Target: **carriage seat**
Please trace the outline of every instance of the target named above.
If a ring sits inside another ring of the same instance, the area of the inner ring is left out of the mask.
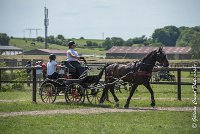
[[[69,61],[62,61],[63,65],[65,65],[66,69],[67,72],[68,70],[70,74],[75,74],[76,72],[76,68],[69,63]]]

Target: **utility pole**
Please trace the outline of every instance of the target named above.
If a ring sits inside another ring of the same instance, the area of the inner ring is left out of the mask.
[[[45,33],[45,49],[49,48],[48,47],[47,42],[47,31],[49,23],[48,14],[48,10],[45,5],[44,9],[45,19],[44,19]]]

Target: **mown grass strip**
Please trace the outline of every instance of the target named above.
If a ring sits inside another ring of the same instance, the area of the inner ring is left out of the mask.
[[[62,134],[64,133],[75,134],[79,133],[84,134],[98,134],[102,133],[109,134],[120,134],[124,133],[129,134],[147,134],[145,133],[152,134],[170,134],[168,133],[175,134],[197,134],[200,129],[199,125],[196,129],[192,128],[192,123],[191,112],[177,112],[155,111],[151,111],[149,112],[144,112],[122,113],[105,113],[101,114],[81,115],[66,115],[60,114],[62,115],[34,116],[26,116],[8,117],[0,118],[0,127],[1,133],[13,133],[17,134],[26,133],[38,133],[36,134],[45,133],[55,133]]]

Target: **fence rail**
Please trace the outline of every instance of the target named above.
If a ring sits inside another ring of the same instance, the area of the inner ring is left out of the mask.
[[[24,83],[31,82],[32,84],[32,101],[35,102],[36,102],[36,88],[37,82],[42,82],[40,81],[36,81],[36,68],[34,67],[0,67],[0,90],[1,88],[2,83],[19,83],[17,82]],[[170,84],[177,85],[177,96],[178,100],[181,100],[181,85],[193,85],[193,83],[187,82],[181,82],[181,71],[190,71],[194,69],[193,67],[186,67],[178,68],[172,67],[174,68],[156,68],[153,70],[154,72],[159,71],[177,71],[177,82],[151,82],[151,84]],[[27,69],[31,69],[32,71],[32,80],[30,81],[15,81],[3,80],[1,72],[3,71],[1,70],[25,70]],[[90,64],[90,66],[96,66],[105,65],[102,63],[100,64]],[[196,67],[197,71],[198,69],[199,71],[200,67]],[[200,83],[197,83],[198,86]]]
[[[19,60],[15,59],[0,59],[0,62],[4,62],[6,65],[7,66],[11,67],[20,66],[25,66],[27,63],[27,61],[31,61],[33,65],[34,65],[36,61],[43,61],[43,59],[32,59],[34,60],[28,59],[23,59]],[[174,63],[175,62],[170,63],[171,67],[190,67],[195,64],[198,64],[196,65],[200,66],[200,62],[198,61],[194,61],[192,62],[184,62],[176,63],[178,62]],[[89,64],[105,64],[102,62],[100,63],[99,61],[99,63],[95,60],[88,60]],[[140,59],[131,59],[136,61]]]

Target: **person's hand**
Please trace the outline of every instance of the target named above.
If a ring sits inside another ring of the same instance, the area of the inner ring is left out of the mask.
[[[84,60],[85,58],[84,57],[80,57],[80,59]]]
[[[85,64],[86,62],[86,61],[84,57],[80,57],[80,59],[84,61]]]

